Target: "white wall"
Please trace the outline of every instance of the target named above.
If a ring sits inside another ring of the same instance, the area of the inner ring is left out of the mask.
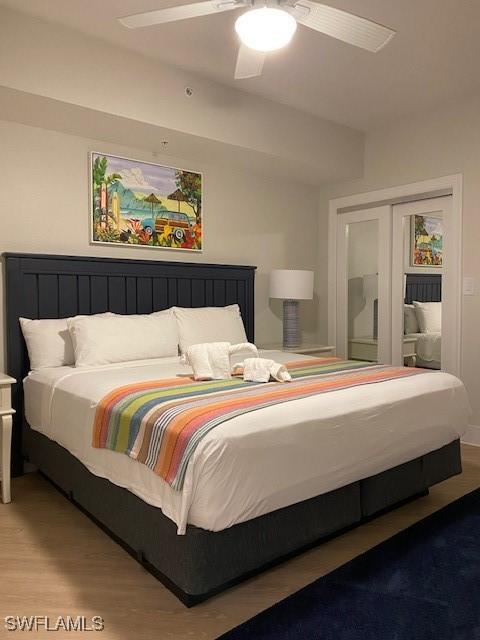
[[[274,302],[271,308],[268,296],[268,275],[272,267],[314,269],[316,260],[317,214],[317,191],[312,188],[217,166],[191,161],[187,158],[156,157],[143,151],[24,125],[0,121],[1,152],[0,157],[1,188],[0,193],[0,252],[8,251],[124,257],[134,259],[148,259],[250,264],[258,266],[256,285],[256,342],[278,340],[281,336],[281,305]],[[177,251],[95,246],[89,246],[89,210],[88,151],[93,149],[161,163],[183,166],[204,172],[205,200],[204,214],[205,250],[201,255]],[[303,327],[306,340],[315,336],[317,310],[315,301],[302,304]],[[3,308],[0,308],[0,338],[3,344]],[[5,365],[0,354],[0,371]]]
[[[480,378],[478,374],[480,355],[479,319],[480,315],[480,253],[478,246],[480,235],[480,97],[475,97],[457,106],[443,109],[436,112],[375,131],[367,135],[364,179],[344,183],[338,183],[322,189],[320,197],[320,229],[319,238],[320,248],[318,269],[319,277],[317,284],[322,301],[327,293],[327,251],[328,199],[462,172],[464,179],[463,210],[463,275],[475,277],[476,290],[473,296],[463,296],[462,348],[462,377],[467,387],[474,412],[472,418],[475,424],[480,425]],[[321,305],[319,334],[326,340],[327,330],[326,309]]]
[[[50,23],[0,7],[0,86],[112,115],[170,131],[174,134],[179,132],[238,147],[240,153],[247,149],[288,161],[302,173],[308,173],[323,181],[361,176],[363,157],[363,134],[358,131],[242,91],[213,82],[90,37],[57,24]],[[190,99],[185,96],[185,86],[193,87],[194,93]]]

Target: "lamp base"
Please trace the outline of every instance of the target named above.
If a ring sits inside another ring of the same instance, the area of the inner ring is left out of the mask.
[[[373,304],[373,337],[375,340],[378,339],[378,299],[374,299]]]
[[[292,348],[300,346],[299,317],[298,311],[299,307],[299,304],[297,300],[283,300],[283,348]]]

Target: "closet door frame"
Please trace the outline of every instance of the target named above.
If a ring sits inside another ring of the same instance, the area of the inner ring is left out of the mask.
[[[352,224],[373,221],[378,221],[378,250],[377,257],[378,279],[378,343],[377,356],[378,362],[387,363],[391,360],[391,246],[392,229],[391,224],[392,219],[390,206],[382,206],[369,209],[339,214],[337,218],[337,309],[336,313],[337,321],[336,350],[339,356],[348,358],[348,309],[349,303],[348,292],[349,258],[349,227]]]
[[[443,279],[443,294],[445,309],[443,318],[445,321],[444,334],[448,326],[448,350],[443,347],[444,359],[442,366],[443,370],[461,377],[461,339],[463,288],[462,257],[462,211],[463,177],[461,173],[434,179],[333,199],[329,203],[328,250],[328,344],[337,344],[337,218],[339,214],[355,210],[366,209],[378,206],[391,205],[448,195],[452,195],[452,210],[444,225],[444,245],[448,263]]]

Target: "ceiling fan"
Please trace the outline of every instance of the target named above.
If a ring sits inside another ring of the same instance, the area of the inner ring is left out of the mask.
[[[261,75],[267,52],[282,48],[290,42],[297,28],[297,23],[347,43],[376,53],[389,42],[396,32],[389,28],[359,16],[310,0],[205,0],[195,3],[141,13],[119,18],[120,24],[133,29],[244,8],[248,8],[236,20],[235,29],[241,41],[235,69],[235,79],[244,79]]]

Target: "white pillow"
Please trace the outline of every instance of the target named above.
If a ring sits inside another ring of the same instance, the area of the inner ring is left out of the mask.
[[[213,342],[229,342],[233,344],[248,342],[238,304],[234,304],[224,307],[212,307],[190,308],[173,307],[178,326],[180,349],[183,354],[193,344]]]
[[[413,301],[420,330],[423,333],[432,333],[441,332],[441,302],[423,302]]]
[[[172,356],[178,355],[178,332],[176,322],[172,310],[168,310],[142,315],[116,315],[109,317],[88,316],[70,319],[67,323],[72,339],[75,356],[75,363],[76,367],[102,365],[106,364]]]
[[[34,319],[19,318],[21,327],[26,343],[30,361],[30,366],[31,370],[37,370],[42,368],[74,365],[75,359],[73,345],[67,324],[67,321],[73,318],[49,319]],[[104,314],[97,315],[114,315],[108,312]]]
[[[419,333],[419,327],[416,314],[415,306],[412,304],[404,304],[404,334],[410,334]]]

